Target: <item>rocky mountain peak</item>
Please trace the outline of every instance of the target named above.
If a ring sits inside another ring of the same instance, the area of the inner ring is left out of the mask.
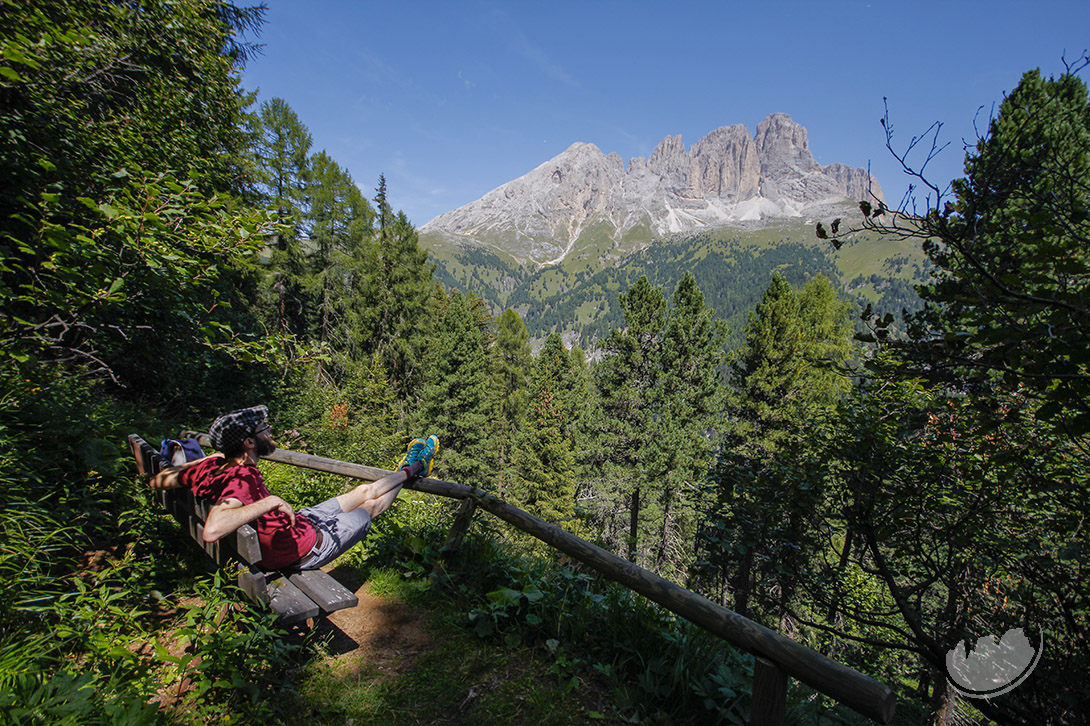
[[[804,215],[808,207],[841,200],[882,198],[879,184],[866,171],[841,164],[819,165],[810,153],[807,130],[783,113],[773,113],[760,122],[753,136],[745,125],[725,126],[712,131],[687,150],[680,135],[663,138],[646,161],[641,156],[630,160],[627,171],[618,153],[605,154],[594,144],[579,142],[525,175],[494,190],[477,201],[433,219],[421,228],[422,240],[494,248],[526,263],[551,264],[571,253],[583,235],[607,229],[615,246],[624,246],[626,240],[681,233]]]

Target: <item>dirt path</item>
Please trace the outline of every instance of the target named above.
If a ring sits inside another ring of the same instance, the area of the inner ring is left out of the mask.
[[[365,663],[376,668],[387,678],[395,677],[412,667],[413,659],[431,649],[433,638],[426,628],[424,615],[394,599],[377,597],[369,592],[369,584],[354,572],[338,569],[334,574],[346,587],[353,588],[360,601],[356,607],[343,609],[331,614],[317,626],[318,636],[327,640],[330,656],[341,661],[353,672]]]

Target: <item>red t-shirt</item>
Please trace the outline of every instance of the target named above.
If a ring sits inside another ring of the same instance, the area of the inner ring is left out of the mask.
[[[215,500],[219,499],[220,478],[214,475],[224,462],[224,456],[211,456],[183,470],[179,475],[179,480],[183,486],[188,487],[195,497]]]
[[[247,505],[271,496],[257,467],[249,465],[236,465],[221,469],[223,457],[212,457],[183,471],[180,476],[180,481],[191,488],[194,495],[218,501],[229,498],[234,498]],[[296,513],[294,527],[288,514],[278,511],[272,511],[258,517],[253,523],[257,532],[263,558],[258,564],[265,569],[276,569],[293,564],[311,551],[318,535],[309,519]]]

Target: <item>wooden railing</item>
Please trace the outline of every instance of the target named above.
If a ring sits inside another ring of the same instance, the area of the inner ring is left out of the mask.
[[[464,501],[445,547],[455,548],[477,508],[481,508],[604,575],[722,638],[732,645],[754,655],[756,661],[752,696],[751,725],[783,724],[786,704],[787,678],[793,677],[867,717],[884,724],[892,720],[897,698],[890,687],[820,653],[584,540],[478,489],[436,479],[422,478],[406,484],[406,488]],[[278,450],[264,458],[272,461],[373,482],[391,473],[385,470],[286,450]],[[205,435],[200,443],[207,447],[208,441]]]

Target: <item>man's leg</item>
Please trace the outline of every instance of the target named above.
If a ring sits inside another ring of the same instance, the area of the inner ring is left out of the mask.
[[[388,507],[409,477],[405,470],[400,470],[373,482],[360,484],[350,491],[335,497],[343,512],[350,512],[370,501],[374,501],[384,498],[389,497]]]
[[[397,496],[403,484],[410,478],[430,475],[435,455],[439,447],[438,437],[431,435],[425,440],[415,439],[410,443],[407,451],[399,463],[399,470],[374,482],[362,484],[335,498],[344,512],[349,512],[364,505],[373,517],[387,510]]]

